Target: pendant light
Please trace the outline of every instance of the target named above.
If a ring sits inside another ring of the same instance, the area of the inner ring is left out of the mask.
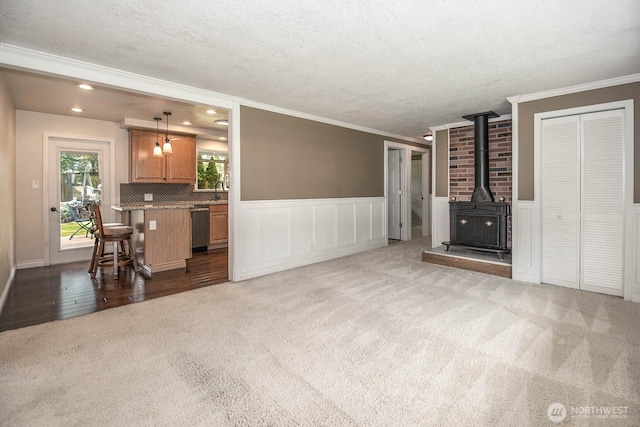
[[[172,150],[172,146],[168,136],[169,118],[171,114],[171,112],[164,112],[163,114],[167,116],[167,128],[165,137],[165,141],[163,145],[162,150],[163,154],[172,154],[173,152]]]
[[[153,149],[153,157],[163,157],[163,155],[161,147],[159,141],[159,132],[158,125],[161,118],[157,117],[153,119],[156,121],[156,128],[157,126],[156,135],[156,141],[155,145]]]

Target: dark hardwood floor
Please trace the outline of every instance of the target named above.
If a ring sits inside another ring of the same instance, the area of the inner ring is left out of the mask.
[[[228,278],[228,255],[227,248],[194,253],[192,258],[188,260],[186,269],[173,270],[155,273],[150,277],[144,273],[135,274],[131,267],[121,270],[118,280],[114,280],[109,268],[99,270],[95,279],[91,279],[88,271],[89,261],[18,270],[0,315],[0,331],[8,330],[91,313],[102,310],[226,282]]]

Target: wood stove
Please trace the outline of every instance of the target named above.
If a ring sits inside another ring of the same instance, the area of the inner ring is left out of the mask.
[[[508,220],[511,214],[509,205],[502,197],[499,202],[495,202],[489,184],[488,119],[499,115],[492,111],[464,116],[465,119],[474,121],[474,145],[475,149],[474,162],[475,187],[470,201],[458,201],[453,197],[449,203],[450,211],[450,241],[444,242],[447,252],[452,244],[462,246],[472,249],[495,252],[501,260],[510,250],[507,246],[507,236]]]

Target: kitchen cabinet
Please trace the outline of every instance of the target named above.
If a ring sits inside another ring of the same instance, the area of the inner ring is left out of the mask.
[[[210,205],[210,244],[228,243],[228,205],[224,204]]]
[[[163,144],[165,134],[161,134],[159,139],[156,132],[136,129],[131,129],[130,134],[131,159],[130,182],[139,183],[173,183],[194,184],[196,180],[196,136],[172,134],[168,134],[172,145],[173,154],[157,157],[153,157],[152,153],[157,139]]]
[[[189,208],[172,207],[168,208],[148,207],[123,208],[129,212],[129,221],[134,230],[132,239],[138,264],[147,272],[151,274],[156,272],[181,268],[186,268],[186,260],[191,258],[191,217]]]

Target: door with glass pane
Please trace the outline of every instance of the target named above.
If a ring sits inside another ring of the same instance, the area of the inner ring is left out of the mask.
[[[87,207],[88,203],[99,203],[110,200],[108,184],[109,146],[106,142],[49,138],[48,198],[49,202],[47,207],[49,222],[49,263],[54,264],[84,260],[89,260],[94,242],[90,231],[92,224]],[[105,207],[110,210],[108,203]]]

